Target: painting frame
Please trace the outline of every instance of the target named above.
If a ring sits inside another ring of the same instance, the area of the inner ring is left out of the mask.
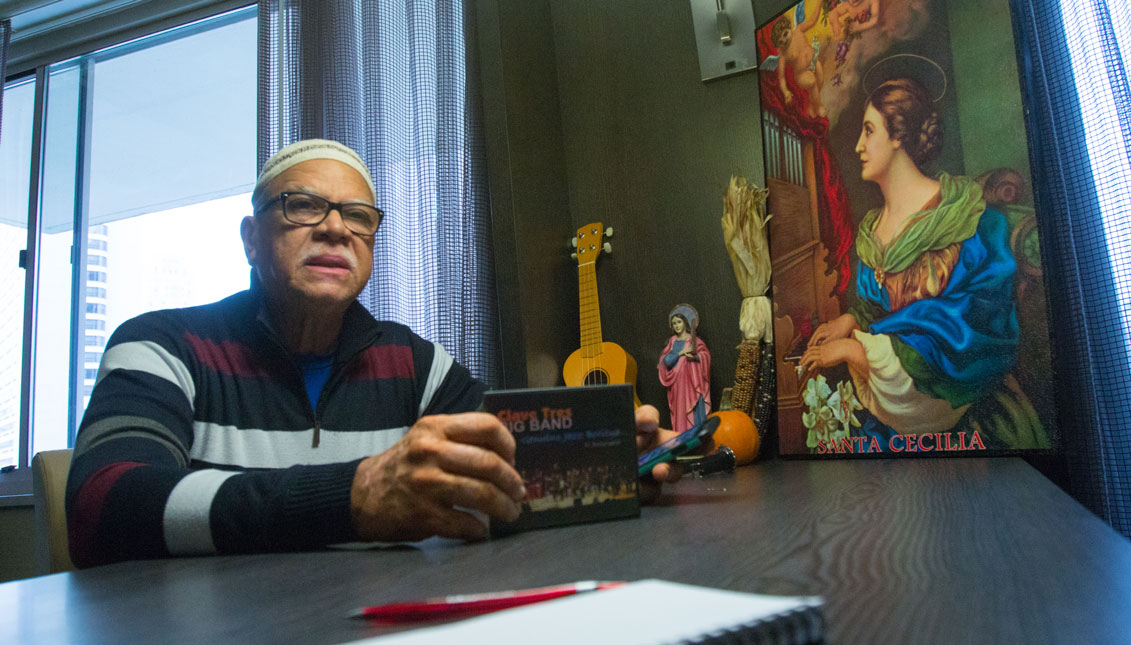
[[[999,0],[801,0],[757,28],[763,155],[769,201],[776,365],[778,453],[783,457],[830,458],[1052,454],[1061,440],[1052,385],[1054,361],[1039,236],[1039,187],[1033,184],[1035,162],[1027,106],[1031,90],[1020,71],[1024,61],[1014,2]],[[862,134],[879,121],[887,148],[878,147]],[[931,155],[927,116],[933,112],[939,140]],[[906,123],[919,124],[918,138],[912,137]],[[908,158],[918,173],[905,173]]]

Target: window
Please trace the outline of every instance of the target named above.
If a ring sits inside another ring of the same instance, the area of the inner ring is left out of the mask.
[[[0,309],[0,466],[18,462],[22,363],[22,349],[24,338],[25,271],[12,261],[27,244],[27,218],[35,83],[32,77],[7,83],[4,89],[0,144],[0,300],[5,304]]]
[[[1098,11],[1085,11],[1062,2],[1066,38],[1071,56],[1075,82],[1081,101],[1084,129],[1098,200],[1104,214],[1106,240],[1120,302],[1124,303],[1122,312],[1123,338],[1131,337],[1131,264],[1131,227],[1127,226],[1127,215],[1131,209],[1131,159],[1127,154],[1131,140],[1127,108],[1126,80],[1122,88],[1112,86],[1105,71],[1105,66],[1121,66],[1124,70],[1131,57],[1131,15],[1125,10],[1110,11],[1111,35],[1101,35],[1102,20],[1097,20]],[[1131,342],[1126,349],[1131,356]]]
[[[0,315],[0,463],[27,465],[35,452],[72,446],[74,434],[92,390],[105,341],[122,322],[147,310],[207,303],[247,287],[249,274],[238,232],[240,219],[250,213],[249,195],[255,179],[256,123],[256,14],[254,6],[44,67],[35,76],[9,80],[5,86],[0,162],[0,259],[28,247],[35,264],[28,271],[0,262],[0,292],[6,305]],[[40,205],[30,228],[28,218],[32,160],[38,154],[42,160]],[[33,152],[32,123],[37,110],[36,89],[45,93],[43,145]],[[33,283],[37,307],[25,317],[34,321],[34,343],[25,340],[23,299],[27,280]],[[24,383],[23,356],[32,360],[35,383]],[[27,410],[21,410],[21,388],[33,393]],[[71,257],[87,259],[73,267]]]

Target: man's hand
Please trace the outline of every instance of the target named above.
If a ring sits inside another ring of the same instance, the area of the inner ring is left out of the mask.
[[[518,517],[526,490],[514,466],[515,443],[513,437],[495,416],[483,412],[422,417],[390,450],[366,459],[359,464],[351,490],[351,510],[354,524],[361,539],[368,541],[411,541],[437,536],[471,540],[485,538],[488,527],[473,515],[455,507],[479,511],[493,518],[512,521]]]
[[[637,451],[639,455],[678,435],[673,430],[659,429],[659,412],[653,405],[643,405],[635,411]],[[655,466],[652,471],[652,480],[644,478],[639,481],[641,498],[646,504],[655,501],[659,496],[663,482],[674,482],[679,480],[683,473],[682,467],[673,463],[663,463]]]

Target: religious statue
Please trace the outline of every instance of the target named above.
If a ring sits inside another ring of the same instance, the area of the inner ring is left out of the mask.
[[[660,381],[668,390],[668,399],[672,428],[675,432],[682,432],[703,421],[711,411],[710,392],[710,354],[704,342],[697,337],[698,315],[695,309],[686,304],[679,304],[669,314],[668,321],[673,334],[666,345],[657,365]]]

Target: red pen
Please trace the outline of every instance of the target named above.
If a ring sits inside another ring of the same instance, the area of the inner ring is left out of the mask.
[[[468,616],[492,612],[586,592],[613,588],[626,583],[620,582],[583,581],[569,584],[528,589],[479,594],[449,596],[413,602],[401,602],[360,608],[351,613],[350,617],[361,618],[390,623],[408,623]]]

